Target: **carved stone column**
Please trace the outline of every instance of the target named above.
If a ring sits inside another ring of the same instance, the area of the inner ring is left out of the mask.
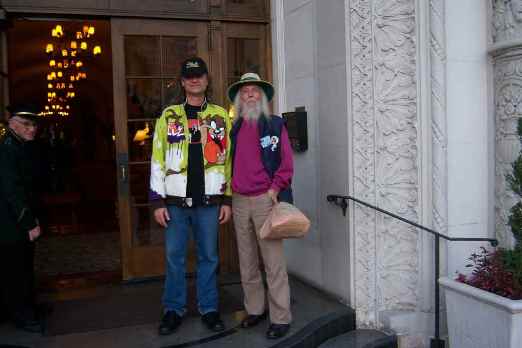
[[[494,43],[490,51],[493,58],[494,70],[494,95],[496,128],[495,133],[495,174],[496,178],[495,197],[495,212],[496,234],[502,246],[508,247],[513,245],[512,234],[508,222],[511,207],[516,203],[516,198],[506,182],[506,174],[511,173],[512,169],[511,165],[518,155],[520,147],[517,131],[517,123],[522,114],[522,0],[494,0],[492,4],[493,8],[493,39]]]
[[[347,18],[350,33],[347,42],[350,57],[351,121],[350,130],[353,147],[352,156],[353,175],[350,179],[354,196],[412,220],[419,221],[420,204],[419,195],[419,134],[417,114],[416,25],[415,0],[346,0]],[[379,326],[379,313],[385,310],[414,310],[418,303],[418,247],[419,237],[416,230],[366,208],[356,205],[352,214],[353,218],[352,229],[355,295],[354,299],[359,326]]]

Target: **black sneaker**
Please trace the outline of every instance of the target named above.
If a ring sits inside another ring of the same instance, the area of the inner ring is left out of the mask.
[[[272,339],[277,339],[282,337],[286,335],[288,332],[290,328],[290,324],[270,324],[270,325],[266,334],[267,338]]]
[[[167,311],[163,316],[160,323],[158,331],[159,335],[168,335],[173,333],[180,325],[182,321],[182,317],[181,317],[174,311]]]
[[[225,329],[224,324],[220,317],[219,313],[217,311],[213,311],[205,314],[201,317],[202,322],[206,325],[208,329],[213,331],[216,332],[220,332],[224,330]]]

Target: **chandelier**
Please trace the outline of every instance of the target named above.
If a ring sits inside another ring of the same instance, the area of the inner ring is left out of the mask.
[[[62,25],[56,25],[51,32],[51,41],[46,44],[45,51],[48,57],[48,71],[46,76],[47,90],[47,103],[40,115],[45,116],[68,116],[70,112],[70,107],[69,102],[78,95],[75,89],[77,83],[87,78],[87,74],[85,64],[85,58],[92,56],[96,56],[101,54],[101,46],[93,43],[93,37],[95,33],[95,26],[83,25],[78,31],[66,31]]]

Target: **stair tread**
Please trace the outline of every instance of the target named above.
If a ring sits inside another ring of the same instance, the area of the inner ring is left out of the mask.
[[[348,348],[346,347],[355,348],[385,347],[396,347],[396,337],[388,335],[381,331],[369,329],[358,329],[356,330],[350,331],[330,339],[319,345],[319,348],[335,348],[339,347]]]

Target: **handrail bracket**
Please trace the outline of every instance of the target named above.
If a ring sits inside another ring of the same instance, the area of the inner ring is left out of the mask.
[[[341,207],[343,215],[344,216],[346,216],[346,213],[348,205],[348,197],[339,196],[335,195],[327,195],[327,201],[332,203],[340,207]]]

